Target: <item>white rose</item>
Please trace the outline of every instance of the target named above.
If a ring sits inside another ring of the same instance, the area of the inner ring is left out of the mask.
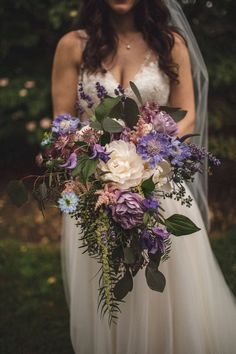
[[[125,189],[136,186],[142,182],[144,169],[143,162],[142,158],[137,154],[135,144],[127,142],[121,140],[117,140],[110,143],[106,145],[106,152],[111,153],[109,156],[110,158],[107,163],[100,161],[97,167],[103,172],[108,172],[105,174],[101,175],[101,179],[105,181],[112,181],[116,183],[120,188]]]
[[[146,169],[144,172],[143,180],[145,180],[153,176],[152,179],[155,184],[157,189],[159,189],[164,186],[166,191],[171,189],[170,180],[173,173],[171,166],[169,162],[163,159],[155,168],[156,169]]]

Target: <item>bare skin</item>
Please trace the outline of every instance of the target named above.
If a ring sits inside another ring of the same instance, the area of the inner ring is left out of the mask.
[[[106,58],[104,66],[109,69],[115,78],[122,86],[126,88],[142,64],[147,50],[149,49],[141,34],[135,27],[132,10],[136,2],[135,0],[120,1],[110,0],[106,0],[111,9],[112,22],[120,40],[119,41],[116,59],[112,63],[111,58]],[[77,83],[83,48],[83,39],[79,36],[77,31],[71,31],[62,37],[58,43],[54,58],[52,74],[52,95],[54,116],[66,112],[75,115],[75,104],[77,97]],[[179,65],[179,84],[171,84],[169,100],[168,105],[175,107],[180,107],[188,111],[187,115],[178,123],[178,136],[194,132],[195,116],[194,95],[190,61],[188,50],[184,42],[180,36],[175,33],[175,44],[172,51],[173,60]],[[125,47],[125,43],[129,41],[133,44],[132,49],[128,51]],[[153,58],[157,57],[157,53],[153,53]]]

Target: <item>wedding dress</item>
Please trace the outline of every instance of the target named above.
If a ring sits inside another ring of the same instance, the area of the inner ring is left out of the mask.
[[[191,207],[181,206],[180,202],[167,198],[161,202],[167,217],[175,213],[184,214],[196,223],[202,230],[191,235],[176,237],[172,236],[172,246],[170,257],[167,261],[160,264],[160,271],[166,276],[166,286],[163,293],[152,291],[146,284],[144,269],[138,272],[134,279],[134,287],[132,292],[127,295],[125,303],[121,304],[121,311],[117,325],[113,325],[109,328],[106,317],[102,319],[97,311],[98,281],[96,274],[99,268],[97,262],[86,254],[82,254],[80,235],[80,231],[75,225],[75,220],[67,215],[63,215],[61,247],[62,271],[66,297],[70,313],[70,331],[73,348],[76,354],[236,354],[236,301],[225,281],[223,275],[211,248],[208,237],[198,206],[194,200]],[[144,100],[155,101],[162,105],[167,104],[170,90],[168,77],[158,68],[158,61],[153,60],[149,52],[133,80],[139,89]],[[113,96],[118,83],[109,70],[104,74],[87,74],[85,70],[78,79],[83,82],[84,89],[97,103],[95,84],[98,80],[106,89],[108,93]],[[125,94],[135,99],[131,89],[127,86]],[[189,187],[185,186],[190,195]]]

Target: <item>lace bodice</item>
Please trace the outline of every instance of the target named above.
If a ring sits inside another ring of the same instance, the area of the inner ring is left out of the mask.
[[[149,101],[156,102],[162,105],[168,104],[170,89],[169,77],[159,68],[158,60],[151,59],[151,51],[149,50],[145,57],[145,60],[133,78],[129,80],[134,82],[138,88],[144,101],[142,102]],[[87,102],[80,98],[79,89],[79,84],[82,83],[83,85],[84,92],[90,96],[95,104],[98,104],[100,101],[98,97],[95,84],[98,82],[106,88],[108,95],[115,96],[114,90],[118,87],[119,83],[114,77],[112,73],[108,70],[104,73],[100,72],[91,74],[82,69],[78,78],[78,101],[85,111],[88,111]],[[136,98],[130,86],[124,88],[126,96],[133,98],[138,103]]]

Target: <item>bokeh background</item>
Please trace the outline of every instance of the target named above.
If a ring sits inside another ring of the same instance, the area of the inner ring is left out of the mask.
[[[11,205],[5,191],[7,182],[11,179],[19,178],[32,173],[38,173],[34,160],[39,148],[39,144],[43,133],[50,125],[52,117],[51,96],[50,92],[52,61],[56,45],[60,37],[65,33],[76,28],[76,21],[79,2],[75,0],[67,1],[45,0],[38,2],[31,0],[0,0],[0,26],[1,30],[0,49],[0,142],[1,149],[0,168],[1,173],[0,188],[0,277],[1,281],[0,298],[0,354],[68,354],[73,353],[69,336],[69,318],[62,285],[60,258],[60,215],[55,208],[47,207],[45,220],[32,200],[20,210]],[[235,0],[182,0],[181,3],[198,41],[208,68],[210,77],[209,104],[209,149],[221,159],[222,165],[209,176],[209,202],[211,221],[210,242],[229,286],[236,295],[236,238],[236,210],[235,206],[236,192],[236,167],[235,163],[236,153],[236,102],[235,98],[236,68],[236,27],[235,22],[236,4]]]

